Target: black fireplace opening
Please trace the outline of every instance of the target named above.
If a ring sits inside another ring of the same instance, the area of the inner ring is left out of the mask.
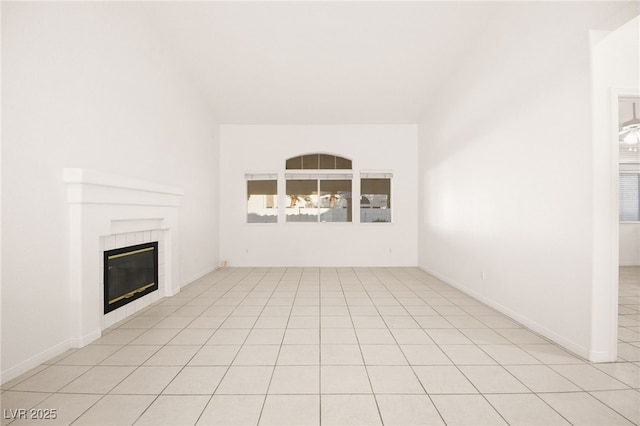
[[[152,242],[112,250],[104,251],[104,310],[105,314],[125,305],[158,289],[158,242]]]

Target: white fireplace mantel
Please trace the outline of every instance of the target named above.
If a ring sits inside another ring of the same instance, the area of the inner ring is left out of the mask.
[[[112,174],[79,168],[64,168],[64,181],[67,185],[67,202],[72,203],[90,204],[94,203],[103,204],[125,204],[167,206],[179,207],[184,191],[176,187],[144,181]]]
[[[184,192],[180,188],[97,171],[78,168],[65,168],[63,172],[63,180],[66,186],[69,211],[69,274],[72,302],[72,346],[81,347],[100,337],[102,330],[115,322],[122,319],[161,297],[175,295],[179,290],[178,251],[179,233],[179,209]],[[102,251],[132,244],[136,233],[158,236],[161,241],[159,251],[159,290],[104,316],[103,309]]]

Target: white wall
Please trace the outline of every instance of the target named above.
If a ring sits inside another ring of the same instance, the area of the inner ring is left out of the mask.
[[[279,126],[222,125],[220,129],[221,159],[220,213],[221,259],[231,266],[415,266],[417,262],[417,207],[416,172],[417,137],[415,125],[395,125]],[[384,170],[393,172],[392,191],[392,223],[359,223],[359,212],[354,207],[354,223],[302,223],[246,224],[246,192],[245,173],[262,171],[279,173],[281,194],[284,190],[285,159],[303,154],[316,152],[329,153],[353,159],[354,193],[359,171]]]
[[[185,193],[180,211],[180,280],[183,284],[213,269],[218,263],[218,231],[217,216],[218,164],[217,129],[209,110],[145,25],[143,17],[129,11],[123,3],[7,3],[2,5],[2,43],[3,65],[2,86],[3,140],[2,171],[2,381],[6,380],[68,348],[72,325],[67,311],[75,298],[69,288],[68,209],[62,175],[64,167],[80,167],[184,188]]]
[[[615,31],[608,33],[593,33],[592,62],[593,144],[593,210],[594,214],[593,249],[593,344],[601,353],[608,349],[614,357],[617,346],[618,271],[619,259],[619,243],[625,243],[628,235],[619,224],[618,207],[618,175],[619,171],[618,122],[618,95],[640,95],[640,18],[637,17]]]
[[[419,266],[484,301],[582,356],[596,359],[602,355],[592,341],[593,231],[592,152],[589,38],[588,23],[598,16],[582,16],[578,9],[572,21],[554,23],[553,7],[569,8],[574,5],[546,4],[520,7],[521,16],[495,27],[495,37],[486,36],[460,66],[461,71],[443,90],[438,109],[430,111],[419,128],[419,177],[420,181]],[[546,25],[533,25],[538,13],[547,16]],[[504,36],[509,30],[519,45]],[[519,31],[529,31],[528,37],[519,38]]]
[[[620,223],[619,228],[619,266],[640,266],[640,223]]]

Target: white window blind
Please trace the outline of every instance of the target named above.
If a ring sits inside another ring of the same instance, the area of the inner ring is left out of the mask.
[[[619,179],[620,221],[640,221],[640,173],[620,173]]]

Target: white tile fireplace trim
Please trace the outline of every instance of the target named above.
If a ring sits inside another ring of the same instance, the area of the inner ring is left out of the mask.
[[[105,243],[112,237],[118,239],[135,239],[138,233],[153,232],[162,237],[163,254],[159,262],[162,268],[158,294],[152,297],[170,296],[179,292],[178,248],[179,238],[179,209],[184,191],[179,188],[86,169],[67,168],[62,171],[67,190],[67,200],[69,208],[69,281],[71,321],[71,341],[73,346],[81,347],[100,337],[102,330],[110,325],[117,319],[122,319],[147,305],[150,298],[126,308],[120,308],[119,312],[105,318],[102,302],[102,252],[105,248]]]

